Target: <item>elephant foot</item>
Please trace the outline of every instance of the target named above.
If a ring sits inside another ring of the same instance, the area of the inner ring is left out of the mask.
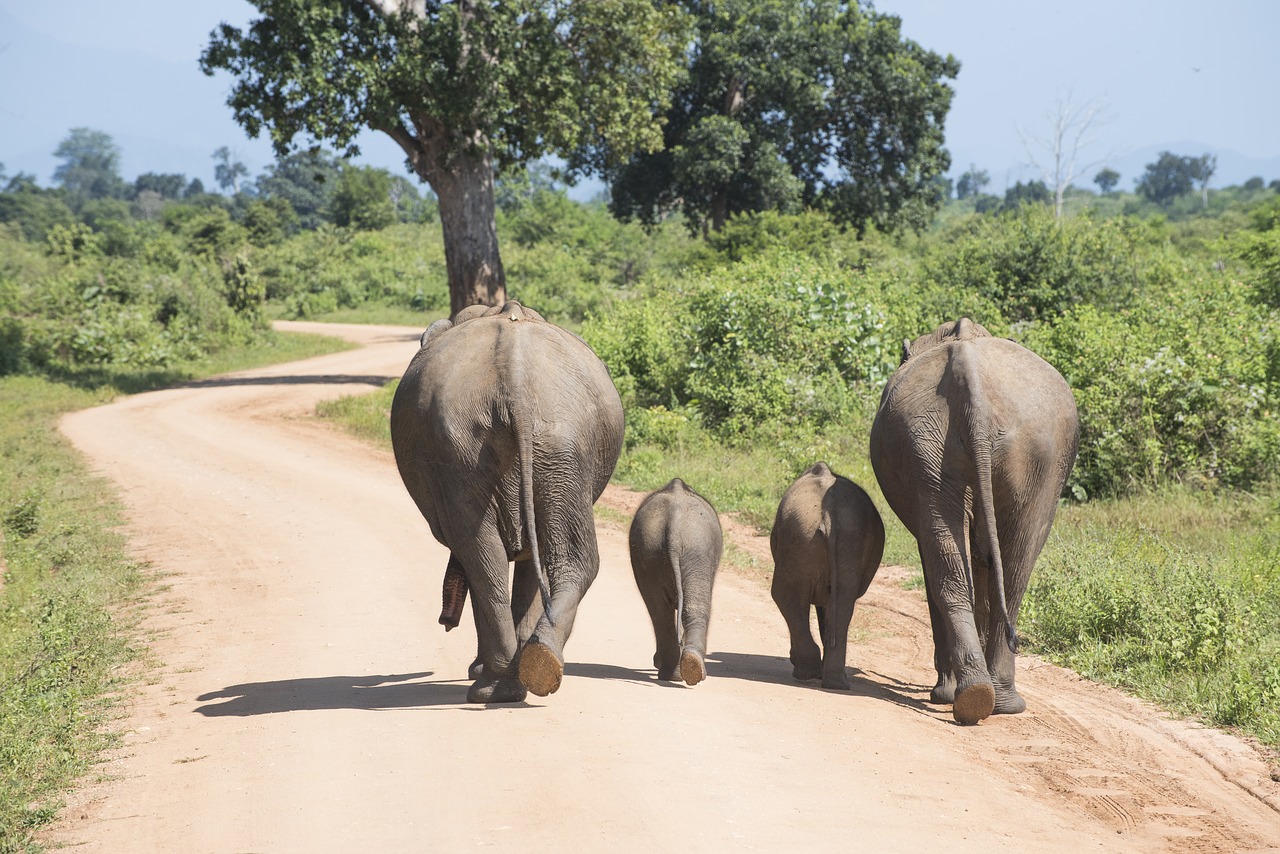
[[[930,694],[930,703],[940,705],[949,705],[954,703],[956,694],[955,689],[955,679],[949,675],[940,676]]]
[[[484,670],[483,661],[479,656],[468,666],[468,677],[474,680],[478,680],[482,678]]]
[[[1014,689],[997,690],[993,714],[1018,714],[1024,712],[1026,708],[1026,703],[1023,697]]]
[[[816,662],[805,662],[797,663],[793,658],[793,678],[803,681],[821,678],[822,674],[820,661]]]
[[[468,690],[467,699],[469,703],[487,704],[492,703],[512,703],[524,701],[527,694],[525,686],[515,679],[508,678],[488,679],[481,677],[474,682]]]
[[[826,673],[822,676],[821,687],[825,689],[847,691],[851,690],[851,683],[843,667],[839,672]]]
[[[547,696],[560,688],[563,672],[563,663],[551,648],[535,639],[531,639],[523,649],[520,656],[519,673],[520,682],[537,696]]]
[[[971,725],[975,724],[991,715],[995,704],[995,691],[991,684],[984,682],[979,682],[966,687],[956,693],[953,709],[953,718],[962,725]]]
[[[706,678],[705,664],[701,655],[691,650],[685,650],[682,655],[680,661],[680,675],[685,684],[692,686],[697,684]]]

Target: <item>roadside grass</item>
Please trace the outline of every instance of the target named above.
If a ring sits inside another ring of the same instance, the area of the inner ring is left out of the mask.
[[[1064,508],[1034,574],[1018,624],[1030,649],[1091,679],[1116,685],[1166,708],[1253,736],[1274,751],[1280,748],[1280,500],[1275,496],[1222,496],[1173,488],[1140,497]]]
[[[1180,486],[1131,498],[1062,506],[1029,588],[1018,623],[1025,648],[1094,680],[1113,684],[1173,711],[1252,736],[1275,752],[1280,746],[1280,496],[1209,493]],[[755,442],[726,448],[696,426],[681,422],[665,430],[639,419],[638,432],[661,440],[628,438],[613,480],[644,493],[660,487],[673,477],[680,476],[722,512],[733,512],[765,534],[771,527],[779,498],[792,479],[821,459],[868,491],[887,524],[886,562],[919,568],[915,541],[889,510],[875,480],[866,451],[869,419],[837,435],[803,435],[762,428]],[[379,391],[324,404],[320,414],[370,441],[389,447],[387,419],[395,383]],[[725,559],[740,563],[743,556],[727,555]]]
[[[448,309],[429,311],[401,306],[380,304],[372,302],[349,308],[340,308],[307,316],[306,320],[323,322],[380,325],[393,325],[426,328],[431,322],[448,316]],[[268,303],[264,308],[264,316],[271,320],[290,320],[295,318],[290,315],[286,306],[280,303]]]
[[[55,428],[61,414],[107,402],[114,396],[259,365],[302,358],[347,347],[334,339],[289,334],[272,336],[259,344],[169,371],[92,370],[52,379],[27,376],[0,377],[0,713],[0,852],[41,850],[33,834],[57,815],[64,793],[92,767],[103,751],[119,741],[111,726],[146,653],[137,631],[141,608],[156,583],[150,573],[129,556],[124,537],[116,529],[123,521],[122,508],[107,482],[90,474],[82,459]]]

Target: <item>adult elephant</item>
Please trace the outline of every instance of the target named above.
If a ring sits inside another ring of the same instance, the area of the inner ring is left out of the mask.
[[[599,558],[592,508],[613,472],[623,439],[623,410],[605,366],[582,339],[546,321],[536,312],[513,301],[499,307],[473,306],[429,327],[393,398],[390,420],[392,443],[401,479],[438,540],[451,550],[441,623],[455,623],[465,590],[470,588],[478,638],[478,666],[472,666],[469,702],[519,702],[529,690],[542,697],[558,690],[563,674],[563,647],[572,629],[578,604],[598,572]]]
[[[1040,357],[1009,340],[994,338],[980,325],[964,317],[904,345],[903,362],[886,384],[870,434],[870,454],[875,474],[889,505],[916,539],[922,563],[933,633],[938,680],[930,695],[933,703],[953,703],[954,719],[971,725],[994,713],[1019,713],[1026,707],[1015,686],[1016,618],[1035,562],[1047,538],[1060,495],[1074,461],[1078,442],[1078,417],[1072,393],[1062,376]]]

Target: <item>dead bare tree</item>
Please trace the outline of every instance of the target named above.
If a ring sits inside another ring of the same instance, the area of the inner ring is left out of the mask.
[[[1106,118],[1106,104],[1096,99],[1091,99],[1078,106],[1074,102],[1069,91],[1065,98],[1057,99],[1054,110],[1045,115],[1047,132],[1039,135],[1032,134],[1019,127],[1018,132],[1032,166],[1040,172],[1046,185],[1053,190],[1056,218],[1062,218],[1064,194],[1073,181],[1104,162],[1106,157],[1084,162],[1080,160],[1081,152],[1094,142],[1093,133]]]

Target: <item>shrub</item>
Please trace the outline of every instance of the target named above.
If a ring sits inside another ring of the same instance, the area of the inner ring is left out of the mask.
[[[1246,488],[1273,477],[1280,464],[1280,401],[1269,361],[1273,320],[1250,300],[1250,289],[1230,277],[1219,275],[1148,297],[1128,310],[1113,313],[1088,305],[1069,311],[1054,324],[1028,328],[1023,341],[1061,371],[1075,392],[1081,416],[1081,450],[1070,482],[1078,497],[1126,493],[1170,480]]]
[[[1143,242],[1143,230],[1121,220],[1096,221],[1085,215],[1059,222],[1049,207],[1039,205],[1024,205],[999,217],[974,217],[938,243],[925,262],[926,274],[936,287],[956,293],[981,295],[1011,322],[1052,318],[1082,303],[1109,308],[1120,307],[1145,286],[1144,274],[1134,258]]]

